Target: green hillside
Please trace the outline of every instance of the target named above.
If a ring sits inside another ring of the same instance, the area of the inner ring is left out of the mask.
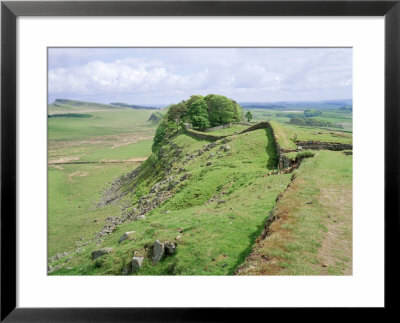
[[[348,149],[352,142],[351,132],[312,127],[304,127],[276,121],[244,123],[241,108],[235,101],[221,96],[211,95],[205,97],[195,96],[167,108],[156,130],[149,110],[121,109],[114,107],[106,111],[92,111],[93,118],[66,118],[58,117],[49,119],[49,159],[49,275],[183,275],[346,274],[351,273],[351,229],[352,156]],[[310,141],[310,147],[305,151],[298,147],[297,141]],[[204,129],[205,125],[219,128],[211,130]]]
[[[261,129],[247,134],[237,135],[215,143],[195,138],[183,133],[173,138],[169,144],[164,146],[158,158],[154,155],[140,167],[140,172],[135,178],[123,177],[118,185],[126,193],[120,198],[122,203],[128,201],[133,205],[124,211],[131,220],[137,216],[144,199],[156,208],[146,214],[146,218],[120,225],[113,233],[103,238],[98,246],[95,241],[86,246],[85,251],[68,262],[70,270],[64,269],[54,273],[61,274],[121,274],[135,252],[146,255],[155,240],[172,241],[177,245],[177,254],[154,266],[146,259],[139,274],[178,274],[189,275],[216,274],[232,274],[249,253],[256,238],[261,232],[267,218],[275,203],[277,195],[284,190],[290,180],[290,174],[266,176],[275,166],[276,158],[273,148],[272,136],[267,129]],[[101,260],[101,264],[91,261],[90,256],[91,250],[103,247],[113,247],[116,253]],[[120,236],[127,231],[135,231],[134,239],[118,243]],[[166,195],[170,197],[158,206],[156,201]],[[152,188],[161,182],[159,191],[151,193]]]

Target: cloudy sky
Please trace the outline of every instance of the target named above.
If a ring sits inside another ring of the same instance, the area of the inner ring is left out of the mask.
[[[63,98],[106,103],[115,102],[143,105],[159,105],[177,102],[194,94],[204,95],[212,93],[225,95],[237,101],[256,102],[291,101],[352,99],[352,49],[348,48],[49,48],[48,53],[48,79],[49,103],[58,98]]]

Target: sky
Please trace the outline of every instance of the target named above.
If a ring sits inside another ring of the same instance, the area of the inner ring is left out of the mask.
[[[103,103],[120,102],[139,105],[166,105],[184,100],[195,94],[221,94],[240,102],[314,101],[352,99],[352,48],[347,48],[48,48],[48,96],[50,104],[57,98],[80,100]]]

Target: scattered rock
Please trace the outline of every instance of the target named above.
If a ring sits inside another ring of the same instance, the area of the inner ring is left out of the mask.
[[[312,201],[308,201],[307,204],[313,204],[313,202]]]
[[[111,252],[112,250],[113,249],[109,247],[105,247],[107,248],[103,248],[98,250],[93,251],[91,255],[92,259],[92,261],[102,256]]]
[[[123,241],[128,239],[131,235],[135,233],[135,231],[128,231],[130,232],[126,232],[120,237],[119,242],[120,244]]]
[[[153,246],[153,259],[152,257],[153,264],[157,264],[161,259],[164,254],[164,252],[165,248],[163,243],[162,243],[158,240],[157,239]]]
[[[141,257],[133,257],[132,260],[131,265],[132,263],[132,271],[133,273],[139,271],[142,265],[143,259],[145,258]]]
[[[183,228],[177,228],[177,230],[180,234],[181,233],[183,232]]]
[[[206,166],[208,166],[212,165],[212,161],[211,163],[210,161],[206,163]]]
[[[72,259],[74,258],[71,256],[69,257],[65,260],[65,264],[66,263]]]
[[[191,174],[187,173],[188,174],[184,174],[180,179],[181,182],[191,177]]]
[[[175,240],[179,240],[183,237],[181,235],[177,235],[175,238]]]
[[[232,148],[228,145],[225,145],[224,150],[224,151],[228,151]]]
[[[122,271],[122,275],[128,275],[130,271],[130,267],[129,266],[125,266]]]
[[[224,200],[220,200],[216,203],[219,205],[227,202]]]
[[[176,247],[174,243],[166,242],[165,243],[165,247],[166,253],[167,255],[171,255],[175,253],[176,249]]]

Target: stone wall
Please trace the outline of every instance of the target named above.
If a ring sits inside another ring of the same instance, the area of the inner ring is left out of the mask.
[[[260,129],[268,128],[269,127],[270,129],[269,122],[261,122],[256,124],[255,124],[244,130],[239,133],[240,134],[246,133],[252,131]]]
[[[299,149],[305,150],[309,149],[310,150],[331,150],[335,151],[348,150],[352,150],[352,144],[337,143],[333,143],[316,141],[296,141],[297,145]]]
[[[278,143],[277,138],[272,127],[269,122],[265,122],[267,128],[269,128],[272,134],[274,139],[274,143],[276,151],[276,153],[278,157],[278,167],[279,169],[283,169],[287,168],[291,166],[291,162],[289,158],[285,155],[284,156],[284,151],[283,151]]]
[[[226,124],[225,124],[210,128],[203,130],[205,132],[209,132],[218,130],[226,128],[230,128],[232,124],[230,123]]]
[[[285,150],[281,148],[277,141],[277,137],[274,133],[274,131],[269,122],[260,122],[256,124],[253,124],[248,128],[240,132],[239,134],[242,134],[260,129],[268,128],[271,132],[273,136],[274,140],[274,144],[276,152],[278,159],[278,169],[286,169],[292,165],[291,161],[284,153],[291,151],[296,151],[296,149],[292,150]],[[297,141],[298,150],[307,150],[332,150],[336,151],[345,150],[352,150],[352,144],[333,143],[314,141]],[[218,136],[196,131],[190,129],[186,129],[187,133],[188,133],[198,138],[207,140],[211,141],[215,141],[220,140],[229,136]],[[223,128],[227,126],[226,125],[218,126]],[[212,130],[217,130],[215,126]]]
[[[211,141],[216,141],[224,138],[227,136],[218,136],[204,133],[196,131],[190,129],[186,129],[186,132],[191,135],[198,138]]]

